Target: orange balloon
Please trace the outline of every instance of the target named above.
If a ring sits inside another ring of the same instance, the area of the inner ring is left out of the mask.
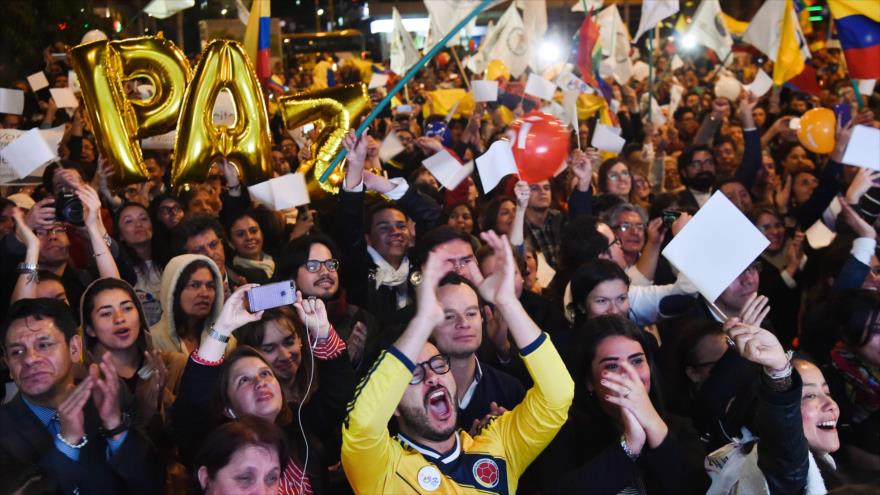
[[[827,154],[832,152],[835,146],[836,117],[833,111],[827,108],[816,108],[808,111],[801,117],[800,124],[797,134],[800,143],[807,149],[812,152],[820,154]]]

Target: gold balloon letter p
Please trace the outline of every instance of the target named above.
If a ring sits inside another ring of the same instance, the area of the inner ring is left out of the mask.
[[[189,183],[204,181],[212,163],[224,159],[233,162],[245,177],[246,183],[253,184],[272,177],[271,156],[271,141],[268,116],[264,104],[260,85],[241,44],[226,40],[214,40],[205,50],[183,102],[183,108],[179,116],[175,146],[175,160],[172,172],[172,184],[176,187]],[[234,126],[230,127],[214,125],[212,117],[214,105],[221,90],[228,90],[234,99],[237,117]]]
[[[102,40],[78,46],[70,50],[70,57],[80,83],[82,95],[101,155],[117,166],[116,180],[120,185],[146,181],[147,177],[138,140],[170,131],[175,127],[187,85],[191,77],[189,64],[182,52],[170,41],[157,37],[143,37],[117,41]],[[128,99],[124,83],[135,78],[146,78],[153,84],[154,95],[148,100]]]

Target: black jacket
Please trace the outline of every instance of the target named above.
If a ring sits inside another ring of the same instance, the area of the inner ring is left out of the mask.
[[[70,460],[54,446],[54,439],[48,430],[18,395],[0,409],[0,493],[12,493],[36,476],[42,479],[36,484],[43,490],[39,493],[73,493],[78,488],[80,494],[139,494],[150,495],[162,492],[164,481],[164,471],[157,453],[144,434],[137,428],[130,428],[124,441],[114,455],[107,458],[107,445],[98,430],[100,420],[96,409],[90,400],[85,407],[85,430],[89,442],[81,449],[78,461]]]

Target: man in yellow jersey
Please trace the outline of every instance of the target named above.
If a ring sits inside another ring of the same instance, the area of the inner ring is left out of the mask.
[[[573,382],[554,346],[528,316],[516,297],[514,287],[514,259],[507,238],[488,231],[482,237],[502,258],[502,269],[478,284],[482,296],[493,304],[509,325],[509,330],[535,383],[518,406],[494,419],[474,438],[464,431],[456,431],[455,382],[449,371],[449,360],[427,341],[433,329],[445,316],[437,297],[438,282],[451,268],[444,262],[449,256],[442,244],[431,252],[423,269],[421,283],[418,288],[418,310],[406,330],[388,350],[382,353],[371,371],[358,388],[343,427],[342,463],[347,477],[355,492],[361,494],[398,493],[482,493],[515,494],[520,475],[553,438],[565,421],[573,396]],[[395,439],[389,436],[386,423],[392,415],[397,416],[400,432]]]

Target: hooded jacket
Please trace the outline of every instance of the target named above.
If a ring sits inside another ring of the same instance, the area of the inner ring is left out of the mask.
[[[219,270],[211,259],[202,255],[186,254],[172,258],[165,267],[162,278],[160,295],[163,314],[161,318],[150,330],[152,341],[152,348],[165,352],[179,352],[187,355],[194,349],[189,349],[181,342],[175,322],[174,314],[174,292],[179,282],[180,274],[191,264],[196,261],[203,261],[207,263],[213,273],[213,277],[217,288],[213,306],[202,330],[200,342],[204,341],[212,324],[218,318],[224,302],[223,280]],[[226,349],[231,349],[235,345],[229,345]]]

